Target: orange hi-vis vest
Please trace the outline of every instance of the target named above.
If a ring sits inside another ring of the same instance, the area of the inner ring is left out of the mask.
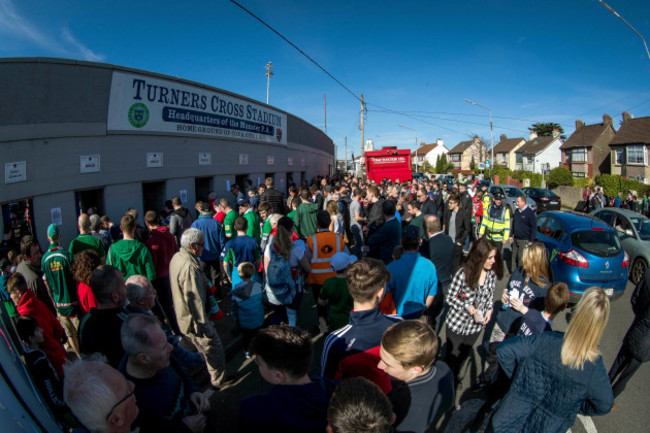
[[[330,261],[333,255],[342,251],[345,244],[342,236],[338,234],[328,231],[324,231],[315,234],[306,239],[309,247],[312,252],[311,266],[312,270],[307,279],[307,283],[322,285],[327,279],[337,274],[331,267]]]

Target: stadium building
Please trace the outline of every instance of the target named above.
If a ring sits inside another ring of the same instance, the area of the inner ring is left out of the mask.
[[[178,195],[191,210],[196,200],[206,199],[211,191],[234,202],[229,186],[250,179],[255,186],[269,176],[273,176],[276,189],[285,192],[289,182],[299,183],[317,175],[331,173],[334,167],[334,143],[320,129],[287,112],[243,96],[195,82],[154,73],[101,63],[45,58],[0,58],[0,157],[4,171],[4,183],[0,191],[3,227],[11,227],[13,236],[18,237],[34,229],[43,247],[47,243],[46,228],[52,222],[60,223],[64,245],[77,235],[76,217],[92,206],[118,224],[127,207],[136,208],[142,217],[146,210],[162,210],[166,200]]]

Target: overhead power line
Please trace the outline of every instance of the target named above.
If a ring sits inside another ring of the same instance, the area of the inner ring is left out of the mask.
[[[312,58],[295,44],[259,17],[239,3],[234,0],[229,0],[234,4],[239,7],[257,20],[273,32],[284,40],[299,52],[320,69],[356,99],[362,102],[360,97],[358,96],[351,90],[329,72],[315,60]]]

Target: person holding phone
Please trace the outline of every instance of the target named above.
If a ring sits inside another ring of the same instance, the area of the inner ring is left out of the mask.
[[[473,245],[466,262],[455,274],[446,299],[449,309],[446,322],[447,348],[445,363],[451,367],[457,385],[459,381],[459,374],[464,363],[470,355],[473,345],[486,324],[490,321],[493,311],[493,300],[496,281],[502,277],[503,271],[503,265],[499,251],[495,245],[485,238],[481,238]]]

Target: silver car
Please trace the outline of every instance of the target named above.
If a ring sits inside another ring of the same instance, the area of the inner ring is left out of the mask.
[[[632,282],[636,285],[644,274],[650,262],[650,219],[638,213],[625,209],[608,207],[592,211],[590,214],[598,218],[617,230],[619,238],[624,250],[628,254],[630,262],[629,275]]]
[[[503,200],[503,204],[509,206],[511,213],[512,217],[516,208],[516,200],[517,196],[522,195],[526,196],[521,189],[515,186],[505,185],[492,185],[488,190],[490,195],[493,196],[497,192],[501,193],[504,197]],[[536,214],[537,210],[537,205],[535,201],[529,197],[526,197],[526,201],[528,208],[529,206]]]

